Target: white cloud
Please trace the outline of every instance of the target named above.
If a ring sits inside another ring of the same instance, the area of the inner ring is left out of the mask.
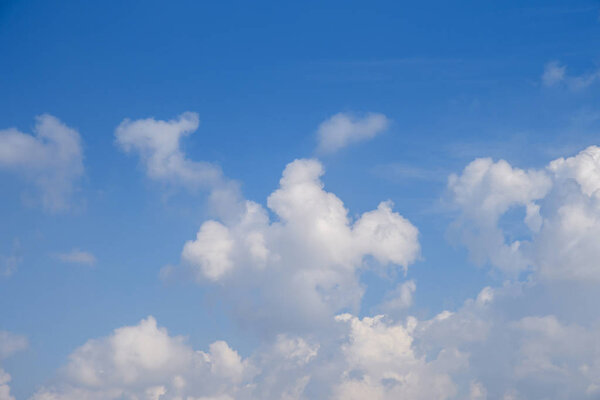
[[[208,352],[194,350],[180,337],[172,337],[150,317],[136,325],[117,329],[108,337],[89,341],[70,355],[69,360],[56,384],[39,389],[31,400],[119,399],[125,398],[170,400],[191,399],[279,399],[340,398],[349,399],[370,398],[383,400],[400,398],[415,399],[448,399],[457,391],[448,373],[465,364],[464,356],[457,351],[445,351],[428,361],[415,353],[412,334],[415,322],[409,321],[406,325],[385,323],[381,316],[361,319],[344,313],[336,318],[341,337],[322,337],[326,351],[322,354],[319,345],[300,337],[279,335],[273,343],[261,348],[248,358],[244,359],[224,341],[217,341],[210,345]],[[359,397],[368,393],[371,397]]]
[[[317,131],[318,151],[324,153],[332,153],[351,144],[371,139],[388,128],[390,121],[385,115],[377,113],[368,113],[361,117],[345,113],[339,113],[334,115],[320,124]]]
[[[185,112],[176,119],[167,121],[157,120],[153,118],[134,120],[125,119],[115,130],[116,141],[120,148],[127,152],[134,152],[138,153],[148,176],[152,179],[160,181],[179,184],[187,187],[194,188],[201,186],[211,186],[218,182],[222,179],[222,174],[219,168],[210,163],[192,161],[187,158],[180,147],[180,142],[183,137],[188,136],[197,130],[199,125],[199,115],[192,112]]]
[[[591,146],[572,158],[554,160],[543,170],[524,171],[510,166],[504,160],[495,163],[488,159],[477,160],[468,165],[460,176],[452,176],[449,181],[451,200],[460,212],[453,226],[475,261],[482,263],[486,261],[507,272],[521,271],[530,268],[538,279],[560,279],[600,281],[600,269],[596,261],[600,258],[600,249],[596,240],[600,233],[600,147]],[[523,230],[516,233],[500,222],[509,210],[523,209]],[[520,235],[522,239],[509,241],[505,238]]]
[[[211,280],[217,280],[233,268],[233,263],[230,258],[230,254],[233,249],[234,243],[227,227],[216,221],[209,221],[203,224],[194,241],[188,241],[185,245],[182,254],[183,260],[199,267],[202,275]]]
[[[454,174],[449,177],[448,186],[452,202],[461,212],[452,229],[457,231],[459,240],[466,245],[474,262],[481,264],[489,260],[492,264],[505,271],[514,274],[527,268],[528,261],[520,250],[521,242],[517,240],[506,244],[504,232],[498,227],[499,218],[510,209],[516,207],[526,207],[530,212],[527,218],[531,225],[535,220],[533,213],[537,208],[535,201],[544,197],[551,188],[552,183],[545,171],[526,171],[510,166],[504,159],[494,163],[490,158],[474,160],[466,167],[460,176]]]
[[[330,321],[335,312],[347,307],[356,308],[363,294],[358,279],[361,270],[374,267],[393,265],[406,269],[419,255],[418,230],[407,220],[392,210],[391,202],[382,202],[377,209],[365,213],[353,222],[341,200],[332,193],[326,192],[320,179],[323,172],[322,164],[315,160],[297,160],[287,165],[280,182],[280,187],[268,197],[267,205],[278,219],[271,222],[266,210],[256,203],[247,200],[245,213],[237,220],[227,223],[208,221],[201,226],[195,240],[188,241],[183,248],[182,261],[194,271],[199,281],[217,282],[225,297],[233,300],[240,317],[262,321],[263,328],[305,326],[320,321]],[[375,262],[367,263],[366,256],[371,256]]]
[[[220,168],[215,164],[203,161],[193,161],[188,158],[181,147],[181,139],[190,135],[198,129],[199,123],[199,117],[197,113],[191,112],[184,112],[178,118],[167,121],[151,118],[134,120],[126,119],[115,129],[116,144],[125,152],[138,154],[147,176],[151,179],[165,184],[183,187],[192,191],[203,189],[210,191],[210,202],[215,213],[224,218],[235,218],[244,209],[240,201],[239,185],[235,182],[224,177]]]
[[[192,350],[183,337],[170,337],[166,329],[158,327],[154,318],[148,317],[137,325],[118,328],[108,337],[89,341],[69,355],[69,362],[62,371],[62,378],[59,385],[40,389],[32,398],[36,400],[114,399],[129,398],[152,399],[181,399],[185,394],[200,396],[216,397],[228,395],[235,396],[238,386],[255,374],[253,367],[224,342],[218,341],[210,345],[208,352]]]
[[[91,253],[77,249],[74,249],[70,251],[65,253],[60,253],[56,255],[59,260],[66,263],[77,264],[91,266],[95,265],[96,261],[96,257]]]
[[[557,159],[541,170],[523,170],[502,162],[479,158],[449,180],[449,196],[459,213],[455,226],[462,242],[486,261],[509,273],[529,268],[533,273],[523,281],[509,280],[499,287],[485,287],[456,310],[445,310],[428,319],[406,317],[417,287],[412,279],[400,283],[379,308],[388,314],[361,318],[345,311],[357,307],[362,295],[359,274],[367,268],[405,268],[419,256],[418,230],[385,203],[352,219],[338,196],[324,190],[322,165],[316,160],[297,160],[287,165],[278,188],[267,199],[270,212],[255,202],[245,201],[245,210],[237,219],[204,222],[195,238],[184,245],[182,257],[201,282],[215,286],[220,297],[228,300],[242,321],[261,326],[271,335],[246,358],[222,340],[211,343],[206,351],[192,349],[184,337],[171,336],[150,317],[133,326],[118,328],[108,337],[90,340],[73,352],[55,384],[39,390],[32,400],[97,400],[138,399],[142,400],[255,399],[408,399],[573,399],[596,398],[600,392],[600,320],[597,313],[599,272],[597,267],[600,205],[600,148],[590,147],[574,157]],[[505,218],[518,219],[519,240],[508,239],[515,236]]]
[[[342,381],[335,387],[332,399],[372,399],[376,400],[399,399],[443,399],[452,398],[456,393],[456,388],[447,372],[459,367],[467,361],[463,355],[455,351],[442,351],[434,360],[429,362],[415,354],[412,332],[415,321],[409,320],[407,326],[386,324],[383,320],[383,315],[372,318],[366,317],[361,320],[348,314],[344,314],[335,318],[339,321],[349,324],[350,328],[347,342],[341,345],[346,365]],[[453,363],[453,367],[448,369],[448,363]]]
[[[83,155],[80,136],[77,131],[68,127],[51,115],[45,114],[36,118],[36,124],[34,130],[35,136],[23,133],[13,128],[0,131],[0,168],[16,172],[22,175],[32,182],[40,190],[41,203],[46,210],[54,212],[68,209],[71,202],[70,198],[75,190],[77,183],[84,174]]]
[[[72,353],[56,384],[39,390],[32,400],[106,400],[126,398],[169,400],[200,399],[274,400],[279,399],[373,399],[377,400],[461,399],[594,398],[600,386],[600,331],[597,324],[566,323],[550,312],[553,307],[549,300],[559,294],[553,290],[542,297],[534,284],[509,284],[499,288],[486,288],[454,312],[445,311],[426,321],[410,317],[400,322],[393,322],[383,315],[360,318],[347,313],[336,316],[335,331],[312,330],[305,336],[281,334],[261,345],[246,359],[223,341],[213,342],[206,351],[193,350],[182,337],[171,336],[150,317],[133,326],[119,328],[106,338],[91,340]]]
[[[570,90],[581,90],[586,88],[599,81],[600,81],[600,69],[589,73],[578,76],[571,76],[567,75],[567,68],[556,61],[553,61],[546,64],[542,76],[542,83],[546,86],[550,87],[557,86],[564,83]]]

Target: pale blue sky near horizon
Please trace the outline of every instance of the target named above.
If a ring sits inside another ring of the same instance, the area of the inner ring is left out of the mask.
[[[137,157],[121,151],[115,143],[114,129],[125,119],[154,118],[168,121],[189,110],[200,116],[200,128],[182,141],[188,158],[217,163],[227,177],[240,183],[245,197],[264,205],[277,186],[285,165],[297,158],[317,157],[324,163],[324,187],[342,199],[351,216],[357,216],[389,198],[397,211],[419,228],[422,258],[408,268],[407,278],[418,283],[412,313],[424,317],[458,306],[486,285],[501,285],[502,279],[487,266],[478,267],[468,260],[466,249],[452,244],[447,232],[454,211],[444,201],[447,179],[477,157],[504,159],[521,168],[539,168],[558,157],[572,155],[598,141],[600,91],[544,86],[541,76],[550,61],[566,66],[569,76],[585,76],[600,68],[600,7],[597,1],[461,2],[460,7],[448,2],[342,1],[306,2],[176,1],[64,2],[0,1],[0,129],[14,128],[31,134],[37,115],[49,113],[80,133],[84,152],[84,179],[73,197],[73,207],[62,213],[49,213],[29,200],[37,192],[22,176],[0,169],[0,256],[18,255],[22,260],[10,277],[0,277],[0,328],[27,336],[30,348],[1,364],[12,376],[11,389],[16,399],[28,398],[39,385],[50,382],[71,351],[88,340],[152,315],[172,333],[186,335],[198,349],[220,338],[247,355],[261,339],[237,325],[211,289],[184,282],[161,282],[158,272],[166,265],[178,263],[183,243],[195,235],[201,223],[210,217],[206,193],[166,188],[146,177]],[[319,124],[338,112],[362,114],[369,112],[383,113],[391,122],[387,130],[373,139],[324,156],[315,152]],[[362,277],[367,288],[360,315],[370,315],[385,293],[405,276],[384,277],[369,272]],[[93,267],[65,264],[56,255],[74,249],[90,252],[98,259]]]

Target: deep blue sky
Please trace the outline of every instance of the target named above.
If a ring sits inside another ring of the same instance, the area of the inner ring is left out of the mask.
[[[88,340],[152,314],[175,334],[186,334],[196,347],[223,338],[246,355],[257,341],[241,333],[207,289],[185,284],[166,284],[157,278],[161,266],[178,262],[182,244],[192,237],[207,214],[204,195],[174,191],[169,195],[143,174],[137,160],[115,147],[114,129],[125,118],[171,119],[188,110],[200,114],[200,129],[183,143],[189,158],[218,163],[227,176],[240,182],[245,196],[262,204],[277,185],[284,166],[295,158],[314,156],[318,123],[338,112],[380,112],[393,121],[389,130],[376,139],[321,158],[326,168],[325,186],[344,201],[352,216],[364,212],[386,199],[420,229],[423,259],[409,268],[408,276],[418,283],[416,314],[426,317],[474,296],[482,286],[499,282],[493,273],[468,263],[464,249],[451,246],[445,236],[450,216],[444,202],[446,178],[477,156],[501,157],[521,167],[540,167],[560,155],[570,155],[593,142],[600,120],[594,112],[600,102],[597,92],[542,87],[541,76],[548,61],[560,61],[574,77],[599,69],[600,12],[596,1],[463,2],[459,5],[444,1],[412,2],[384,1],[255,2],[141,1],[95,2],[3,1],[0,5],[0,129],[15,127],[30,134],[36,116],[48,112],[81,133],[85,155],[85,181],[77,196],[78,208],[67,213],[49,214],[22,199],[30,187],[16,175],[0,171],[0,254],[20,253],[24,261],[9,279],[0,279],[0,328],[27,335],[31,347],[21,356],[3,362],[13,376],[12,393],[23,399],[50,378],[72,350]],[[48,255],[74,248],[89,250],[99,259],[94,269],[65,265]],[[371,283],[361,310],[366,313],[395,282],[369,275],[362,277]],[[390,164],[426,172],[414,179],[395,172]]]

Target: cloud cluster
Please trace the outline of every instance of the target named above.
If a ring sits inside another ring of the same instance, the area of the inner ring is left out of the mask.
[[[331,320],[335,312],[345,309],[357,309],[363,292],[358,279],[361,271],[370,268],[384,268],[390,264],[405,269],[419,257],[418,230],[407,220],[392,210],[392,202],[383,202],[374,210],[364,213],[355,220],[351,219],[342,201],[332,193],[325,191],[320,178],[323,173],[323,166],[317,160],[301,159],[290,163],[285,169],[278,189],[269,196],[267,205],[276,218],[271,222],[268,212],[259,204],[249,201],[245,205],[245,212],[236,220],[226,224],[212,219],[201,226],[195,239],[187,242],[182,249],[182,262],[192,270],[199,281],[218,284],[225,296],[235,299],[239,314],[245,318],[258,319],[263,327],[293,327]]]
[[[368,113],[361,117],[346,113],[337,113],[320,124],[317,131],[318,146],[317,151],[324,153],[332,153],[351,144],[371,139],[388,128],[390,121],[385,115],[378,113]]]
[[[272,343],[261,348],[248,358],[243,358],[225,342],[217,341],[210,345],[207,352],[192,349],[182,337],[173,337],[150,316],[137,325],[120,328],[107,337],[89,341],[70,355],[69,362],[62,372],[62,384],[41,388],[31,400],[77,400],[145,399],[149,400],[234,399],[301,399],[314,398],[386,400],[400,398],[423,399],[446,399],[455,394],[457,389],[447,372],[457,370],[465,361],[464,356],[457,351],[443,352],[429,361],[415,353],[411,334],[416,325],[411,319],[406,325],[383,322],[382,316],[361,319],[344,313],[335,318],[340,329],[338,337],[325,339],[323,346],[300,337],[278,335]]]
[[[468,165],[460,176],[452,175],[448,185],[452,202],[460,211],[454,227],[471,253],[472,257],[480,263],[489,262],[500,269],[509,272],[531,270],[538,279],[593,281],[600,281],[600,268],[597,261],[600,257],[600,247],[596,244],[600,233],[600,147],[591,146],[573,157],[554,160],[545,169],[525,171],[511,166],[505,161],[494,162],[489,159],[478,159]],[[518,224],[502,224],[501,218],[522,221],[522,230]],[[522,217],[506,215],[521,210]]]
[[[71,204],[71,197],[76,188],[78,182],[84,173],[83,160],[83,153],[80,136],[76,130],[70,128],[54,117],[47,113],[36,118],[36,124],[34,128],[34,135],[23,133],[13,128],[0,131],[0,169],[10,170],[23,175],[36,186],[40,193],[41,203],[45,209],[52,212],[63,211],[69,208]]]
[[[191,395],[195,393],[202,398],[234,398],[237,390],[241,390],[245,382],[255,373],[252,367],[224,342],[218,341],[210,345],[208,352],[195,351],[188,345],[183,337],[170,336],[166,329],[158,327],[154,318],[148,317],[137,325],[124,327],[115,330],[110,336],[95,340],[90,340],[71,354],[68,363],[62,371],[63,383],[59,386],[40,389],[31,399],[40,400],[60,399],[65,400],[100,399],[104,400],[128,398],[155,400],[166,398],[173,399],[192,399]]]
[[[116,330],[106,337],[90,340],[71,353],[55,382],[38,389],[31,400],[135,400],[404,399],[590,399],[600,395],[600,320],[597,314],[600,248],[600,147],[592,146],[573,156],[552,161],[545,168],[524,170],[502,160],[476,159],[448,180],[448,199],[457,215],[450,228],[451,236],[467,248],[474,263],[491,265],[505,283],[497,287],[486,287],[456,310],[445,310],[425,320],[409,316],[417,285],[411,278],[401,282],[375,307],[382,315],[360,316],[363,291],[359,276],[366,270],[384,273],[405,272],[420,257],[419,230],[384,201],[376,209],[351,217],[342,200],[324,188],[322,163],[313,159],[297,159],[286,166],[277,189],[267,198],[266,206],[241,198],[234,185],[212,164],[189,160],[181,148],[180,139],[198,129],[198,115],[187,112],[174,121],[126,120],[116,130],[117,143],[125,150],[137,152],[150,179],[194,189],[204,187],[223,208],[216,218],[202,223],[195,237],[183,244],[180,267],[165,268],[161,276],[188,272],[202,285],[212,288],[231,308],[237,321],[259,332],[262,343],[248,355],[242,355],[224,341],[216,341],[203,350],[192,349],[185,337],[173,336],[152,317]],[[323,137],[330,135],[329,152],[377,133],[386,122],[357,122],[344,115],[325,124]],[[24,339],[0,331],[0,359],[26,346]],[[9,395],[9,375],[0,368],[0,400],[15,400]],[[77,251],[61,255],[67,262],[90,262],[92,255]],[[565,80],[565,70],[557,66],[544,78],[550,83]]]

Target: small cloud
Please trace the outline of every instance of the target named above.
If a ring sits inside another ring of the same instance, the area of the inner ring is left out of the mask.
[[[542,75],[542,81],[544,85],[549,87],[554,86],[561,82],[565,79],[566,70],[566,66],[561,66],[557,61],[553,61],[546,64],[544,71]]]
[[[553,61],[546,64],[542,77],[542,83],[548,87],[553,87],[563,83],[571,90],[576,91],[585,89],[600,80],[600,69],[584,74],[577,76],[569,76],[566,72],[566,66],[561,65],[558,61]]]
[[[78,183],[84,174],[83,151],[79,133],[48,113],[37,117],[33,135],[21,132],[13,128],[0,130],[0,169],[10,170],[23,176],[39,189],[40,202],[47,211],[56,212],[67,210],[71,205],[71,197],[76,190]]]
[[[116,128],[115,133],[116,142],[119,148],[126,152],[132,152],[138,154],[148,176],[153,180],[177,184],[190,188],[195,188],[205,186],[210,188],[216,186],[224,180],[220,168],[213,164],[202,161],[193,161],[187,158],[181,147],[181,139],[190,135],[198,129],[199,123],[199,117],[197,113],[191,112],[185,112],[175,119],[167,121],[159,120],[152,118],[134,120],[126,119]]]
[[[89,266],[94,266],[96,262],[96,257],[92,254],[88,252],[77,249],[74,249],[69,252],[57,254],[56,257],[61,261],[67,263],[84,265]]]
[[[334,115],[320,124],[317,131],[318,146],[317,151],[323,153],[332,153],[351,144],[371,139],[388,128],[390,121],[385,115],[378,113],[367,113],[364,117],[360,117],[346,113],[339,113]]]

